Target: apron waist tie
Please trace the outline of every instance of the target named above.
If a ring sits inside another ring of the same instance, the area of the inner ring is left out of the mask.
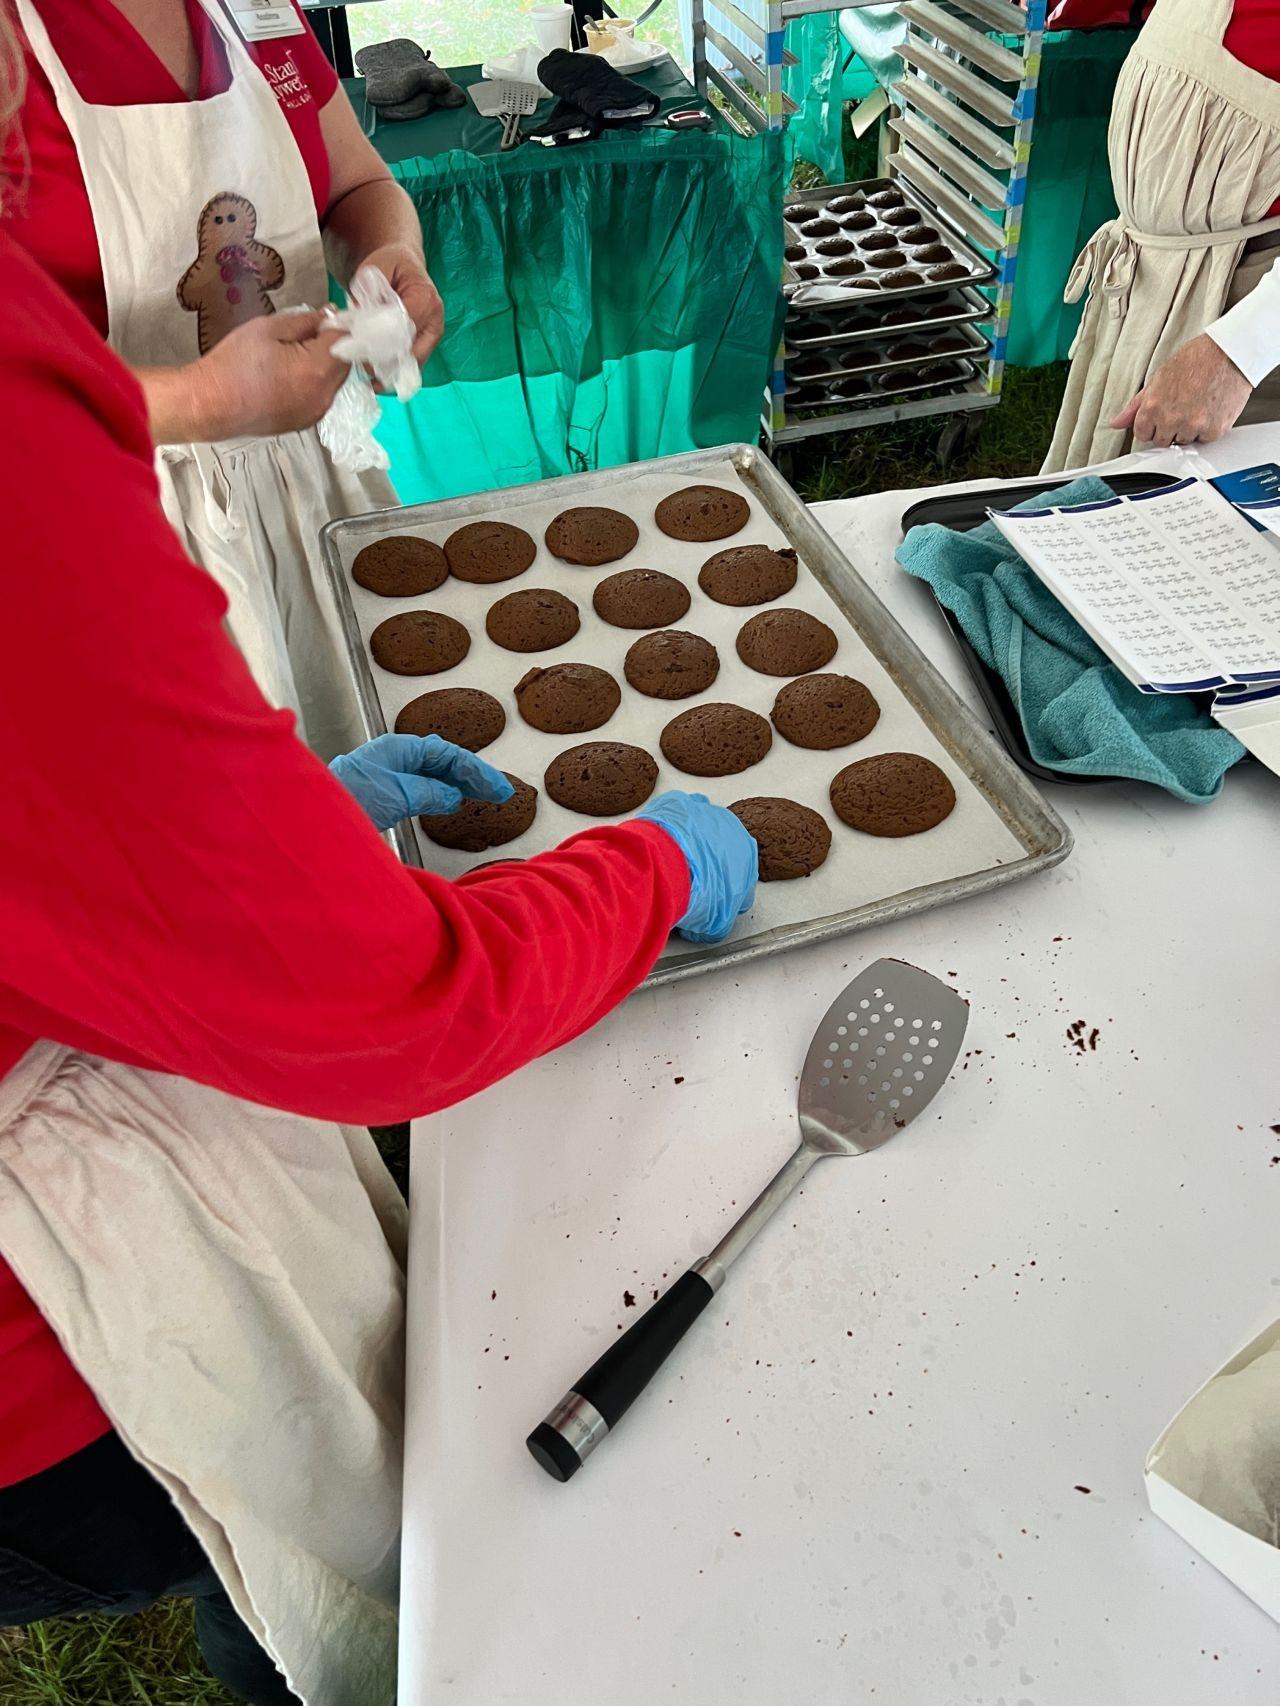
[[[1223,245],[1244,243],[1272,232],[1280,232],[1280,215],[1222,231],[1195,233],[1147,233],[1136,230],[1120,215],[1099,227],[1076,258],[1064,291],[1064,302],[1076,302],[1087,292],[1106,304],[1110,316],[1121,317],[1126,311],[1140,249],[1189,252]]]

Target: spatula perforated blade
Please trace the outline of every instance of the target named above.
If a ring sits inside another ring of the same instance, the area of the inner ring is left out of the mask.
[[[814,1034],[799,1081],[798,1105],[803,1147],[819,1154],[861,1154],[881,1146],[926,1108],[950,1074],[966,1031],[968,1003],[935,977],[901,961],[884,959],[867,969],[837,997]]]
[[[509,78],[479,82],[468,86],[468,93],[476,110],[481,116],[493,118],[516,114],[527,115],[536,109],[540,96],[539,88],[535,84],[521,83]]]
[[[801,1145],[708,1257],[696,1262],[583,1376],[525,1442],[536,1461],[557,1480],[567,1481],[613,1428],[722,1285],[728,1269],[817,1161],[826,1157],[863,1155],[882,1146],[928,1106],[950,1073],[963,1042],[969,1014],[968,1004],[942,981],[904,962],[885,958],[872,965],[843,990],[825,1014],[810,1044],[797,1090]]]

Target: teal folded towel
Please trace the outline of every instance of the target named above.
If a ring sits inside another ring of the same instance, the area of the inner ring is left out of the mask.
[[[1020,714],[1030,752],[1038,763],[1071,774],[1130,778],[1150,782],[1191,803],[1206,803],[1218,796],[1226,770],[1244,755],[1239,740],[1213,722],[1201,703],[1185,695],[1140,694],[1043,585],[994,526],[988,521],[967,534],[932,523],[910,529],[896,556],[902,568],[929,584],[942,604],[954,614],[977,654],[1001,676]],[[1019,511],[1093,502],[1114,496],[1101,479],[1089,475],[1016,507]]]

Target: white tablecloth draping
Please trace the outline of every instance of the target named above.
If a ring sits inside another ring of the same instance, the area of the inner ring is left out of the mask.
[[[1052,791],[1077,836],[1073,857],[1044,877],[895,925],[635,997],[590,1036],[415,1130],[401,1702],[409,1706],[1158,1706],[1275,1706],[1280,1670],[1275,1626],[1148,1513],[1140,1481],[1145,1451],[1194,1387],[1280,1310],[1280,1091],[1274,970],[1280,927],[1277,779],[1246,765],[1211,808],[1189,808],[1152,789],[1118,784]],[[882,953],[904,957],[953,981],[973,1003],[965,1057],[927,1115],[876,1156],[823,1166],[748,1256],[652,1388],[572,1484],[554,1484],[527,1457],[523,1436],[653,1293],[710,1245],[793,1144],[795,1079],[814,1025],[845,980]],[[822,505],[820,519],[942,669],[972,699],[965,670],[925,591],[893,566],[901,510],[921,492]],[[1280,430],[1238,431],[1209,454],[1222,470],[1280,457]],[[1067,1032],[1081,1019],[1099,1040],[1081,1054]]]

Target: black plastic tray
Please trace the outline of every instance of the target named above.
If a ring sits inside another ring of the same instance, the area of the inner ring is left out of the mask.
[[[954,615],[939,602],[939,608],[961,652],[998,735],[1020,769],[1038,780],[1069,786],[1095,785],[1115,780],[1109,777],[1068,774],[1037,763],[1030,753],[1020,715],[1001,677],[978,656]],[[1032,498],[1054,491],[1066,483],[1060,474],[1013,485],[944,494],[915,503],[905,510],[901,519],[902,535],[915,526],[933,522],[959,532],[967,532],[986,521],[988,508],[1009,509]],[[1128,496],[1178,483],[1176,475],[1137,472],[1106,475],[1106,483],[1117,495]]]

